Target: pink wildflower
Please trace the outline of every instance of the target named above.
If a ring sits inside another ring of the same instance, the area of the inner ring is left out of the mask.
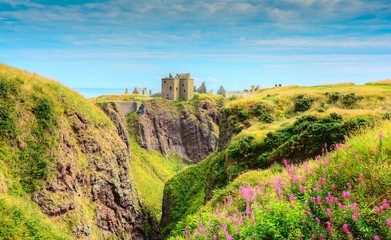
[[[387,210],[388,208],[389,210],[389,204],[387,200],[388,199],[384,199],[383,198],[382,203],[383,208]]]
[[[322,200],[320,196],[317,196],[316,201],[319,205],[322,205]]]
[[[325,238],[324,234],[320,234],[319,237],[321,239],[325,239]]]
[[[333,215],[332,212],[330,208],[327,208],[326,211],[326,213],[330,219],[334,216]]]
[[[333,229],[331,224],[328,220],[326,223],[326,226],[327,224],[326,229],[329,235],[332,235]]]
[[[379,133],[379,140],[382,141],[383,136],[383,132],[381,130]]]
[[[299,189],[300,193],[304,193],[305,192],[305,188],[301,185],[299,185]]]
[[[345,199],[345,200],[350,198],[350,192],[348,191],[343,191],[342,194],[342,198]]]
[[[382,210],[380,207],[376,206],[375,205],[374,210],[377,215],[381,215],[380,214]]]
[[[350,182],[348,182],[346,183],[347,187],[351,189],[352,187],[352,186]]]
[[[353,236],[351,232],[349,231],[348,224],[344,223],[346,224],[343,224],[342,229],[349,237],[349,238],[353,238]]]
[[[380,240],[380,237],[378,236],[374,236],[374,240]]]
[[[354,150],[352,151],[353,155],[356,155],[357,152],[358,151]]]
[[[249,203],[246,203],[246,216],[248,217],[250,214],[251,213],[251,209]]]
[[[327,168],[329,161],[329,156],[327,155],[324,159],[324,163]]]
[[[334,149],[337,150],[339,149],[339,145],[337,144],[336,143]]]
[[[355,201],[352,205],[353,213],[352,218],[354,221],[358,220],[359,214],[359,210],[357,206],[357,204]]]
[[[391,219],[387,219],[386,221],[387,225],[387,227],[391,229]]]
[[[255,201],[257,195],[256,190],[251,186],[249,185],[245,187],[244,186],[240,186],[239,188],[240,192],[243,197],[245,201],[249,201],[251,202]]]
[[[317,217],[315,218],[316,222],[320,223],[320,219]]]
[[[326,179],[325,178],[321,178],[321,182],[324,187],[326,184]]]
[[[296,175],[293,176],[293,181],[294,183],[298,183],[299,181],[298,176]]]
[[[331,189],[334,190],[336,189],[334,188],[336,188],[334,184],[332,184]]]
[[[295,196],[292,192],[290,196],[290,201],[294,201],[295,200]]]
[[[316,236],[317,235],[313,234],[310,236],[314,239],[316,239]]]

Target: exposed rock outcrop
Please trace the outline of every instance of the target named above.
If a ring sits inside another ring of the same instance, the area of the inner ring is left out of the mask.
[[[136,131],[139,135],[138,139],[141,146],[147,149],[157,150],[166,155],[171,151],[177,154],[183,158],[191,162],[198,162],[202,160],[216,149],[218,141],[218,136],[219,132],[218,127],[220,117],[219,108],[214,102],[209,99],[204,99],[194,105],[190,103],[180,104],[163,100],[158,100],[150,101],[145,103],[145,114],[138,117],[137,124],[135,125]]]
[[[38,203],[44,213],[50,216],[64,216],[68,214],[87,214],[79,203],[81,201],[92,201],[96,207],[95,216],[96,226],[89,224],[89,219],[85,218],[74,226],[74,236],[81,238],[90,238],[91,229],[97,226],[106,238],[111,235],[124,238],[139,239],[153,238],[160,239],[156,222],[149,223],[154,231],[147,234],[144,230],[144,224],[151,220],[138,199],[137,194],[132,185],[131,178],[128,173],[130,155],[126,146],[120,139],[115,130],[109,126],[98,128],[84,119],[82,115],[71,111],[61,122],[61,144],[53,178],[47,184],[44,190],[34,193],[33,200]],[[114,117],[114,122],[118,127],[123,123]],[[109,116],[116,116],[113,111],[109,111]],[[85,163],[79,162],[85,157]],[[125,135],[119,134],[123,140]]]

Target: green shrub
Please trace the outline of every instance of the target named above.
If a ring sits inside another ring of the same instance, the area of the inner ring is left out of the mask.
[[[333,93],[325,95],[328,97],[328,102],[331,103],[335,103],[339,101],[341,96],[342,95],[338,92],[335,92]]]
[[[362,97],[358,96],[354,93],[350,93],[343,96],[342,97],[342,103],[344,107],[349,108],[354,108],[361,99],[362,101]]]
[[[47,99],[38,99],[34,108],[33,111],[38,121],[39,126],[43,129],[49,129],[57,125],[57,119],[55,115],[53,102]]]
[[[313,101],[313,99],[304,95],[297,95],[294,100],[295,104],[295,112],[303,112],[309,110],[311,108]]]
[[[23,82],[23,81],[18,78],[14,79],[15,80],[10,81],[4,77],[5,76],[0,75],[0,99],[3,98],[3,99],[8,98],[11,96],[14,96],[18,94],[20,86]]]
[[[15,132],[16,126],[14,120],[14,115],[12,107],[8,105],[3,104],[1,105],[0,106],[0,139],[3,137],[7,138]]]
[[[244,109],[240,111],[239,110],[238,115],[239,119],[243,121],[244,120],[248,119],[249,115],[249,112],[245,109]]]

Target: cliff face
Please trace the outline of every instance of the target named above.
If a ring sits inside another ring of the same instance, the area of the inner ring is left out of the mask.
[[[144,213],[131,184],[128,168],[130,157],[126,147],[112,128],[108,127],[98,128],[90,123],[81,115],[75,112],[66,112],[67,118],[62,119],[60,129],[61,137],[59,152],[52,172],[53,176],[47,181],[43,190],[33,193],[32,198],[41,208],[43,212],[52,217],[66,216],[74,211],[80,213],[89,214],[80,208],[84,207],[77,202],[82,201],[90,201],[94,203],[96,210],[95,215],[97,227],[102,231],[103,235],[117,234],[122,232],[131,236],[135,239],[142,239],[146,237],[143,229]],[[87,222],[91,219],[83,219],[75,225],[73,231],[76,237],[89,237],[92,226]],[[85,163],[80,163],[80,157],[85,158]]]
[[[138,140],[141,146],[147,149],[159,150],[164,155],[168,155],[170,150],[183,158],[191,162],[198,162],[202,160],[216,149],[218,141],[218,136],[219,132],[218,127],[220,116],[219,107],[215,102],[207,98],[190,103],[177,103],[164,100],[158,100],[150,101],[145,103],[145,113],[139,117],[135,126],[138,136]]]
[[[35,202],[48,217],[50,226],[64,226],[64,233],[76,238],[87,239],[159,239],[160,237],[156,221],[148,214],[140,201],[129,173],[130,155],[128,138],[125,128],[124,116],[119,115],[115,105],[103,108],[110,119],[94,105],[79,95],[55,82],[18,70],[0,64],[0,167],[0,198],[4,197],[25,196]]]

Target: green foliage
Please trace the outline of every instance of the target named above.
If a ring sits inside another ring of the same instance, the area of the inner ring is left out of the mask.
[[[19,167],[18,172],[21,178],[21,182],[23,187],[25,191],[29,193],[33,192],[39,188],[41,184],[42,180],[44,180],[48,174],[50,169],[50,163],[54,160],[48,156],[47,149],[42,145],[35,142],[31,141],[27,143],[27,147],[20,152],[17,161]]]
[[[312,105],[313,101],[313,99],[307,96],[300,94],[301,95],[297,95],[294,100],[295,106],[295,112],[304,112],[310,109]]]
[[[338,92],[330,93],[325,92],[327,93],[325,94],[328,98],[328,102],[331,103],[335,103],[339,101],[341,96],[342,95]]]
[[[241,121],[243,121],[247,119],[248,119],[249,115],[248,111],[245,109],[243,109],[238,112],[238,116]]]
[[[362,97],[358,96],[354,93],[350,93],[343,96],[342,97],[342,103],[345,108],[354,108],[361,99],[362,101]]]
[[[8,138],[14,135],[16,128],[14,113],[13,108],[9,105],[3,104],[5,105],[0,105],[0,139],[4,138]]]
[[[4,99],[9,98],[18,94],[20,86],[23,82],[19,77],[15,77],[17,78],[11,80],[11,81],[4,76],[2,75],[0,75],[0,99]]]
[[[191,184],[197,185],[198,192],[205,192],[205,200],[209,199],[216,188],[222,188],[241,173],[249,169],[266,168],[276,163],[278,163],[284,158],[298,162],[310,157],[320,154],[325,150],[330,150],[334,144],[342,142],[348,134],[365,126],[370,126],[370,120],[358,119],[349,121],[344,123],[341,115],[333,113],[323,119],[313,115],[306,115],[299,118],[291,125],[269,133],[262,139],[256,139],[254,136],[246,135],[239,139],[232,141],[228,148],[224,152],[213,155],[203,162],[187,170],[206,175],[206,179],[194,176],[184,179],[181,173],[175,176],[171,181],[179,182],[187,190]],[[183,198],[179,201],[172,202],[171,208],[176,215],[179,212],[184,213],[192,200],[190,194],[186,193],[186,200]],[[171,220],[183,221],[185,214],[179,214]],[[195,201],[200,204],[197,206],[192,205],[192,209],[197,209],[202,205],[203,201]],[[176,194],[170,194],[168,199],[177,198]],[[179,189],[174,192],[180,192]],[[172,186],[171,182],[168,185]]]
[[[50,225],[42,221],[43,216],[39,211],[39,209],[35,207],[34,210],[38,211],[33,214],[29,213],[30,209],[29,211],[26,207],[28,206],[18,205],[14,203],[9,203],[4,197],[0,197],[0,239],[45,239],[49,240],[54,239],[63,239],[61,240],[72,239],[65,234],[54,228]]]
[[[39,127],[42,129],[50,129],[56,126],[58,122],[54,111],[54,106],[53,102],[48,99],[44,98],[46,99],[38,99],[36,103],[36,105],[33,109],[33,113],[34,113],[38,121]]]
[[[388,123],[383,125],[382,131],[376,130],[349,139],[349,143],[341,146],[333,153],[321,156],[300,166],[295,166],[284,161],[285,168],[281,171],[254,171],[243,175],[229,185],[225,190],[219,191],[207,205],[196,214],[187,217],[185,222],[178,224],[171,239],[313,239],[377,239],[391,239],[391,210],[390,206],[391,196],[389,189],[391,185],[391,178],[389,174],[391,166],[388,160],[391,156],[391,125]]]

